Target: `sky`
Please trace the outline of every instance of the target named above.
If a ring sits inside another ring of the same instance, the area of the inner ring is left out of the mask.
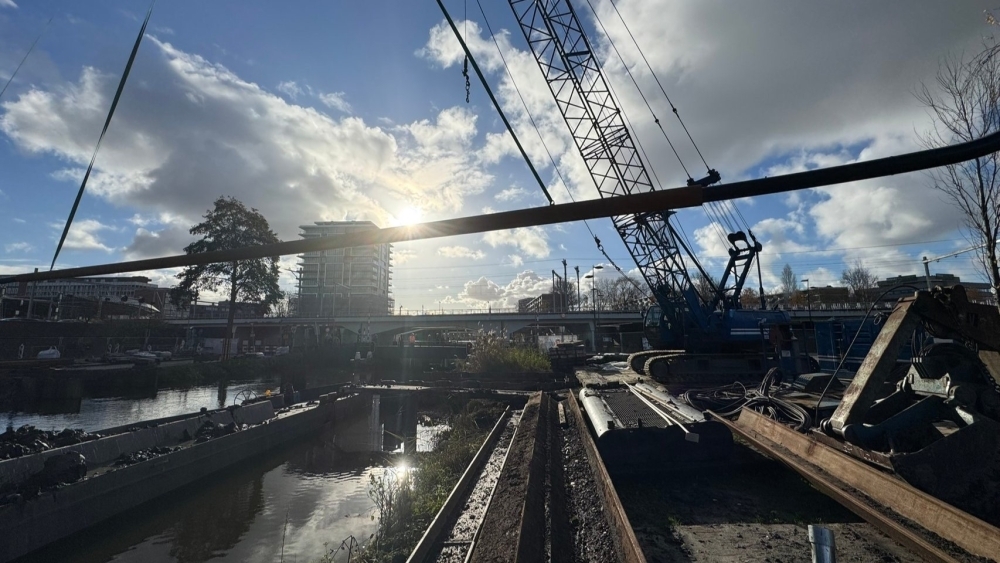
[[[467,104],[461,49],[435,2],[213,1],[175,0],[156,4],[141,47],[59,261],[59,268],[177,254],[194,238],[187,232],[219,196],[232,196],[261,211],[282,240],[298,239],[299,225],[326,220],[368,220],[387,226],[544,205],[546,200],[474,74]],[[653,119],[656,114],[692,176],[705,168],[673,116],[656,80],[675,104],[705,159],[728,182],[860,161],[916,150],[934,122],[915,94],[947,57],[974,54],[996,30],[985,22],[989,2],[885,1],[731,3],[718,0],[575,0],[575,7],[660,188],[683,186],[687,177]],[[0,100],[0,274],[47,269],[148,5],[122,0],[0,0],[0,84],[5,84],[36,37],[38,43]],[[764,248],[761,258],[764,287],[775,288],[785,263],[814,286],[838,285],[842,270],[860,261],[881,277],[923,273],[922,259],[968,247],[959,213],[934,189],[927,173],[912,174],[738,201],[735,205]],[[619,276],[594,244],[591,229],[624,272],[636,267],[609,219],[394,245],[393,295],[403,310],[502,307],[549,290],[552,270],[562,271],[562,259],[585,275],[600,264],[599,278]],[[506,1],[472,3],[445,1],[540,176],[557,202],[599,197]],[[675,217],[708,272],[718,275],[725,265],[724,230],[710,209],[681,210]],[[983,280],[968,254],[932,264],[932,270]],[[294,289],[295,256],[282,259],[282,286]],[[170,286],[177,271],[146,272],[160,286]]]

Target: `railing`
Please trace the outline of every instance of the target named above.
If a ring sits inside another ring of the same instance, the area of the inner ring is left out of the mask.
[[[372,318],[390,316],[397,317],[481,315],[493,316],[516,315],[535,315],[540,317],[551,318],[555,316],[572,315],[578,318],[582,315],[590,316],[595,314],[594,310],[587,309],[562,312],[525,312],[512,308],[418,309],[397,308],[390,312],[370,314]],[[294,313],[282,315],[272,314],[262,315],[247,311],[237,310],[234,319],[268,319],[285,318],[304,319],[315,318],[319,319],[342,318],[347,317],[355,319],[369,317],[367,313],[355,312],[351,314],[337,313],[322,315],[314,313]],[[228,313],[225,309],[215,310],[207,308],[196,311],[194,315],[165,317],[165,320],[182,320],[186,319],[203,320],[224,320],[228,318]],[[613,315],[631,315],[642,316],[642,310],[603,310],[596,312],[596,316]]]

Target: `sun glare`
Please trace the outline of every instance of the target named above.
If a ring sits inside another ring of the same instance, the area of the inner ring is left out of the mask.
[[[407,207],[402,210],[397,217],[397,220],[400,225],[412,225],[421,222],[423,215],[422,209],[418,207],[414,207]]]

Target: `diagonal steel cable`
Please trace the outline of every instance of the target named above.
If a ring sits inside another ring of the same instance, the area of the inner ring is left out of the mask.
[[[152,0],[136,40],[114,97],[104,125],[91,159],[72,207],[53,257],[50,267],[50,272],[53,268],[64,244],[83,195],[89,178],[93,169],[100,146],[106,134],[115,111],[122,94],[143,37],[156,0]]]

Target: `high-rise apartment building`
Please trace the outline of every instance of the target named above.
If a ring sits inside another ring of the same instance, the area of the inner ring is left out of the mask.
[[[321,317],[383,315],[392,313],[394,301],[391,295],[391,243],[307,253],[300,256],[300,262],[297,315],[304,317]],[[378,228],[371,221],[328,221],[300,226],[302,238],[311,238],[338,235]]]

